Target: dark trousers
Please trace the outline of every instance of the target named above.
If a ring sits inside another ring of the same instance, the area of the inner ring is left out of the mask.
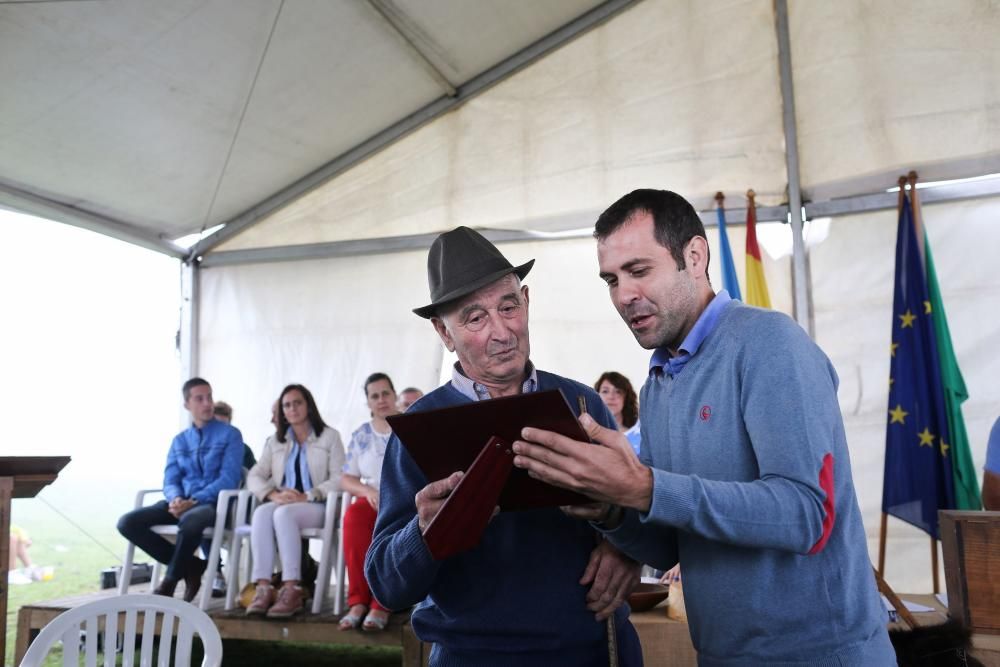
[[[163,500],[153,505],[131,511],[120,518],[117,528],[124,537],[159,562],[167,565],[166,577],[176,580],[182,579],[190,570],[195,557],[194,552],[201,542],[204,529],[214,525],[216,512],[213,504],[196,505],[182,514],[179,520],[169,513],[167,501]],[[150,528],[155,525],[174,525],[179,525],[176,544],[153,532]]]

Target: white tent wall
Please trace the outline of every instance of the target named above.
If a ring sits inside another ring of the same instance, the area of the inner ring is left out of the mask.
[[[369,417],[363,393],[363,381],[371,372],[386,371],[399,388],[410,384],[426,388],[437,384],[441,345],[429,325],[408,310],[425,302],[425,254],[413,252],[383,256],[254,265],[202,270],[199,347],[199,373],[213,383],[215,396],[233,404],[236,424],[243,432],[247,443],[259,454],[265,437],[274,431],[269,423],[271,406],[285,384],[302,383],[312,391],[325,420],[340,431],[346,442],[352,430]]]
[[[839,397],[851,452],[854,480],[867,531],[872,558],[877,559],[887,414],[889,363],[897,218],[894,210],[833,219],[827,239],[810,250],[816,341],[830,357],[840,377]],[[996,249],[1000,246],[1000,198],[926,206],[923,215],[937,271],[955,349],[971,397],[963,409],[977,473],[980,480],[989,428],[1000,413],[1000,362],[995,343],[1000,335],[1000,277],[995,270]],[[930,589],[930,551],[928,535],[890,517],[888,528],[886,579],[898,591],[924,591]]]
[[[839,2],[788,2],[802,183],[814,200],[871,191],[870,184],[881,178],[892,183],[899,172],[917,168],[923,181],[967,177],[1000,172],[1000,38],[1000,4],[981,0],[956,0],[942,3],[935,0],[893,1],[848,0]]]
[[[707,206],[717,189],[739,193],[753,185],[763,206],[778,203],[786,185],[774,21],[770,0],[694,2],[642,2],[448,114],[441,117],[218,247],[228,250],[422,233],[458,226],[551,229],[590,225],[596,213],[629,189],[666,183]]]

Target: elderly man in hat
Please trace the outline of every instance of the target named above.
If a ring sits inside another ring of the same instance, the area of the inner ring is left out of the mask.
[[[433,643],[431,665],[551,666],[555,664],[608,665],[610,651],[618,665],[641,665],[639,641],[622,601],[638,581],[639,566],[605,542],[597,542],[592,527],[553,508],[495,515],[476,548],[442,561],[434,560],[420,535],[461,478],[461,470],[442,480],[427,480],[395,435],[389,442],[383,466],[380,510],[366,562],[366,573],[376,599],[392,609],[416,605],[411,622],[419,639]],[[413,312],[430,320],[445,346],[459,357],[450,381],[417,401],[409,411],[421,411],[530,392],[560,388],[573,407],[583,396],[589,413],[610,429],[615,423],[596,393],[583,384],[536,369],[529,360],[528,288],[520,283],[532,267],[533,260],[514,268],[492,243],[470,228],[460,227],[437,237],[427,257],[432,303]]]

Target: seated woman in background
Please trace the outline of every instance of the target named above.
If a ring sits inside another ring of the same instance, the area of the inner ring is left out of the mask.
[[[364,390],[372,418],[354,431],[347,449],[347,460],[343,470],[342,488],[355,496],[343,519],[343,532],[345,563],[347,570],[349,611],[340,619],[340,630],[350,630],[360,626],[367,631],[377,631],[385,628],[390,612],[381,606],[372,595],[364,574],[364,558],[372,540],[379,501],[381,470],[387,444],[392,432],[385,418],[398,413],[396,393],[391,380],[385,373],[374,373],[365,380]]]
[[[640,445],[640,430],[638,397],[629,380],[622,374],[613,371],[609,371],[602,374],[594,385],[603,402],[615,418],[619,431],[623,432],[638,456]]]
[[[275,434],[266,441],[260,460],[248,473],[247,488],[262,502],[253,513],[251,524],[251,545],[253,560],[253,577],[257,582],[255,597],[245,614],[282,618],[290,617],[304,608],[305,590],[299,585],[302,547],[300,532],[304,528],[317,528],[323,525],[326,496],[340,492],[340,481],[345,458],[343,443],[337,430],[324,423],[311,393],[302,385],[293,384],[286,387],[280,395]],[[282,585],[277,593],[271,584],[276,544],[281,563]]]

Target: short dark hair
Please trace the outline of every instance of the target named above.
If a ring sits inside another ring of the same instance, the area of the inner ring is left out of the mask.
[[[381,380],[386,380],[394,393],[395,389],[391,379],[387,374],[380,372],[376,372],[368,376],[365,381],[363,387],[363,392],[367,398],[367,388],[372,384]]]
[[[284,388],[279,396],[278,403],[278,416],[276,428],[276,437],[278,441],[284,443],[288,429],[290,425],[285,417],[283,409],[281,405],[284,396],[292,390],[296,390],[301,393],[306,402],[308,419],[315,435],[320,436],[327,425],[322,418],[312,394],[306,387],[300,384],[290,384]]]
[[[199,377],[193,377],[184,383],[182,387],[182,394],[185,402],[189,399],[191,390],[196,387],[201,386],[210,386],[209,382]]]
[[[223,416],[230,419],[232,418],[233,410],[231,406],[227,402],[219,400],[214,403],[213,414],[219,416]]]
[[[637,189],[624,196],[607,208],[600,216],[595,224],[594,237],[601,242],[640,213],[649,213],[654,219],[654,235],[658,243],[669,251],[677,264],[678,270],[685,269],[684,249],[688,242],[696,236],[707,238],[704,226],[699,215],[691,204],[681,196],[671,191],[650,189]],[[706,273],[708,266],[708,258],[706,264]]]
[[[623,392],[622,424],[627,428],[631,428],[639,419],[639,410],[638,397],[630,381],[623,374],[613,371],[607,371],[600,376],[594,385],[594,390],[599,392],[602,384],[606,381]]]
[[[414,392],[419,393],[423,393],[421,389],[411,386],[405,388],[399,392],[401,394]],[[391,386],[391,382],[390,380],[390,384]]]

